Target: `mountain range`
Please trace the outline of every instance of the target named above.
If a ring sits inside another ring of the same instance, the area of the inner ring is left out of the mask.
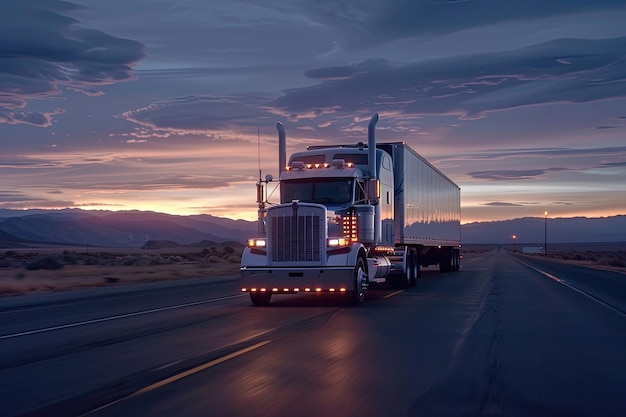
[[[147,211],[95,211],[76,209],[54,210],[16,210],[0,209],[0,248],[32,247],[43,244],[69,245],[125,248],[130,247],[141,248],[149,241],[170,241],[185,245],[206,241],[219,243],[230,242],[245,242],[247,238],[257,236],[257,223],[244,220],[235,220],[208,215],[181,216]],[[522,218],[500,221],[470,223],[462,225],[462,244],[477,244],[512,243],[515,234],[517,244],[543,244],[547,232],[548,243],[626,242],[626,215],[598,218],[577,217],[573,218],[551,218],[547,221],[543,218]]]

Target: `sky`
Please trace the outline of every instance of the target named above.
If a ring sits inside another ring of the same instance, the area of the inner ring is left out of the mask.
[[[609,216],[626,213],[626,4],[623,0],[269,0],[261,2],[254,0],[111,0],[96,2],[84,0],[2,0],[0,19],[0,209],[44,209],[150,210],[181,215],[202,214],[256,220],[255,185],[260,173],[278,175],[277,121],[285,124],[288,153],[304,150],[307,145],[366,142],[368,120],[378,111],[377,141],[407,143],[461,187],[462,223],[532,217]]]

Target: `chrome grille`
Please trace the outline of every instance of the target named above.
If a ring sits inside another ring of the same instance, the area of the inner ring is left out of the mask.
[[[312,214],[309,210],[299,210],[302,212],[294,212],[288,215],[275,215],[269,214],[269,242],[271,254],[271,261],[280,263],[295,262],[319,262],[321,259],[321,254],[322,240],[325,235],[321,229],[321,225],[325,219],[322,212],[320,217],[319,210],[314,210]],[[288,212],[292,212],[291,207]],[[281,211],[280,214],[287,212]]]

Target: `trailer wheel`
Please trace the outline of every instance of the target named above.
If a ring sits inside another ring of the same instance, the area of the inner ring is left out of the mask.
[[[272,294],[268,292],[250,292],[250,298],[254,306],[265,306],[269,305],[271,298]]]
[[[420,261],[418,252],[415,250],[411,250],[410,253],[408,269],[408,282],[410,286],[416,286],[418,278],[420,277]]]
[[[452,251],[446,248],[444,248],[440,254],[439,257],[439,268],[440,272],[450,272],[452,269]]]
[[[349,304],[355,306],[363,304],[365,297],[364,281],[367,279],[366,263],[362,256],[358,256],[354,272],[355,290],[349,291],[347,295]]]

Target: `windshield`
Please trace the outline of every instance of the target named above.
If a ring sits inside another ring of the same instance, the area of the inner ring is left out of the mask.
[[[306,178],[308,179],[290,180],[281,181],[281,200],[283,203],[295,200],[328,205],[348,204],[352,202],[353,194],[353,178]]]

